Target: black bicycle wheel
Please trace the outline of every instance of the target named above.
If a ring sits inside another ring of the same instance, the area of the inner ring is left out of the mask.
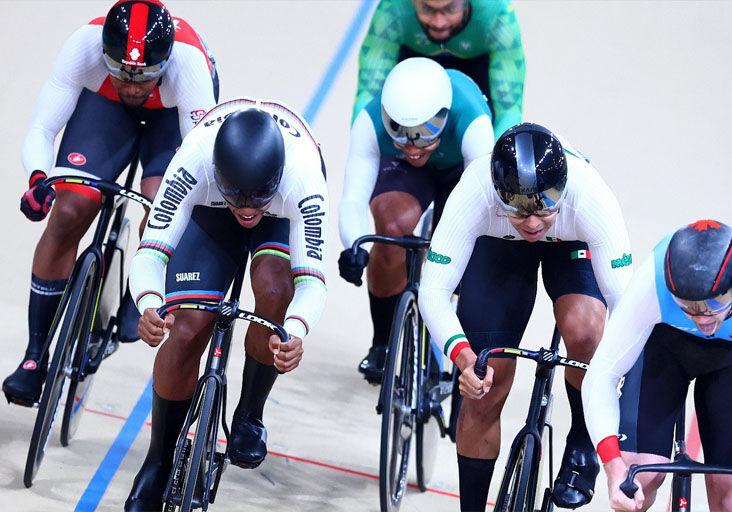
[[[500,512],[534,512],[534,494],[531,490],[531,483],[536,480],[535,475],[535,447],[536,441],[532,436],[526,435],[523,439],[512,465],[507,467],[496,502],[495,511]]]
[[[415,295],[411,292],[405,292],[401,297],[393,320],[382,390],[383,401],[382,416],[379,483],[381,511],[388,512],[398,510],[407,484],[407,472],[412,433],[415,425],[414,398],[417,362],[415,348],[418,337],[418,309]]]
[[[80,339],[89,332],[84,326],[88,327],[92,313],[91,305],[96,298],[94,287],[94,276],[97,264],[93,255],[89,254],[82,263],[71,285],[69,298],[64,311],[58,313],[49,335],[55,344],[54,354],[47,375],[32,434],[24,472],[24,485],[30,487],[43,459],[65,380],[70,369],[71,356]]]
[[[208,503],[202,503],[204,486],[202,482],[206,473],[206,463],[210,461],[211,456],[210,452],[211,442],[213,442],[213,448],[215,453],[216,439],[211,439],[218,418],[214,417],[215,400],[216,396],[216,385],[209,381],[204,384],[194,439],[192,451],[190,456],[187,470],[182,479],[182,487],[180,512],[187,512],[200,507],[206,508]]]
[[[420,411],[424,411],[424,416],[417,419],[416,432],[416,443],[415,447],[417,484],[420,491],[425,492],[434,470],[434,465],[436,460],[438,441],[440,437],[440,431],[437,421],[429,421],[433,418],[430,409],[430,402],[434,397],[430,396],[430,390],[440,384],[440,369],[434,355],[430,337],[421,321],[419,342],[421,354],[418,360],[423,362],[420,369],[419,389]]]
[[[62,420],[60,436],[60,441],[63,447],[68,446],[75,435],[94,381],[94,374],[86,376],[81,382],[78,375],[69,379],[68,391],[67,391]],[[73,361],[72,366],[76,371],[80,368],[87,351],[81,344],[77,344]]]

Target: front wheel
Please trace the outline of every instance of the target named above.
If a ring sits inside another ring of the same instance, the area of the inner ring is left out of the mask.
[[[65,380],[71,371],[71,357],[77,345],[82,345],[89,334],[93,309],[93,302],[96,298],[94,281],[97,262],[92,254],[88,254],[70,286],[69,298],[66,302],[62,301],[62,308],[66,306],[64,311],[59,310],[49,333],[49,337],[55,344],[54,354],[47,374],[41,399],[32,434],[24,472],[24,483],[26,487],[31,487],[38,469],[43,459]]]
[[[416,422],[415,411],[416,371],[418,367],[416,344],[418,337],[418,311],[416,297],[412,292],[404,292],[401,297],[393,320],[382,388],[383,399],[381,437],[379,483],[381,512],[397,511],[407,486],[408,463],[412,434]]]
[[[535,493],[531,483],[536,481],[536,441],[531,435],[525,435],[515,456],[509,455],[509,461],[504,474],[494,510],[500,512],[533,512]]]

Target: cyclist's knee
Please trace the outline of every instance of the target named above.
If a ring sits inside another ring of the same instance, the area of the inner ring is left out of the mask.
[[[265,312],[285,310],[294,296],[294,285],[291,275],[290,262],[276,256],[264,255],[255,259],[252,264],[252,289],[255,299],[257,310]]]
[[[186,359],[191,358],[195,358],[196,354],[200,357],[210,338],[214,318],[211,314],[200,312],[182,312],[176,314],[175,322],[171,330],[170,339],[166,342],[175,346],[175,352],[182,358]],[[198,359],[195,359],[197,364]]]
[[[57,199],[53,207],[46,232],[51,237],[60,243],[77,243],[90,226],[99,209],[99,203],[84,196],[67,191],[59,191]]]
[[[707,475],[706,479],[706,483],[708,499],[708,503],[711,511],[725,511],[732,510],[732,475]]]
[[[595,348],[601,339],[604,327],[606,310],[602,302],[592,297],[576,294],[560,297],[556,302],[555,307],[559,328],[571,357],[579,359],[589,360],[593,354]]]

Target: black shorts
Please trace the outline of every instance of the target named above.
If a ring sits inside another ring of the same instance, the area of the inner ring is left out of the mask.
[[[289,219],[264,217],[255,228],[248,229],[240,226],[228,208],[213,208],[202,206],[195,206],[192,217],[175,251],[170,259],[166,272],[166,302],[192,298],[219,300],[223,299],[240,265],[245,264],[249,253],[253,259],[263,255],[272,255],[289,260]]]
[[[605,303],[596,281],[590,259],[578,257],[582,250],[587,248],[587,243],[576,241],[552,242],[525,242],[484,236],[477,239],[473,253],[464,273],[460,287],[457,314],[471,347],[476,354],[485,348],[506,347],[518,347],[532,312],[537,292],[538,269],[541,262],[543,285],[552,301],[565,294],[581,294],[596,298]]]
[[[408,193],[417,199],[424,213],[430,203],[434,202],[434,216],[433,226],[437,223],[448,197],[460,179],[464,169],[463,164],[444,170],[438,170],[427,167],[418,168],[410,165],[405,161],[399,158],[381,157],[378,176],[371,199],[383,193],[395,191]]]
[[[652,332],[641,355],[631,370],[624,378],[620,392],[620,445],[622,450],[637,453],[650,453],[669,458],[672,453],[675,422],[686,400],[689,384],[696,378],[694,398],[701,442],[703,447],[705,461],[710,464],[732,466],[732,444],[729,439],[729,434],[732,430],[732,411],[729,405],[729,397],[732,392],[732,342],[718,339],[703,339],[665,324],[657,324]]]

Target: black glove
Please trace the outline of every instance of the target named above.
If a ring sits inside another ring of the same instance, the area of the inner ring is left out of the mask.
[[[49,212],[56,195],[55,190],[50,186],[45,184],[46,174],[41,171],[34,171],[30,179],[30,187],[23,195],[20,202],[20,210],[28,219],[35,222],[43,220]]]
[[[358,286],[362,286],[362,276],[364,268],[367,266],[369,258],[368,252],[364,249],[359,247],[357,252],[354,256],[353,250],[349,249],[343,250],[340,255],[338,263],[340,276],[347,281]]]

